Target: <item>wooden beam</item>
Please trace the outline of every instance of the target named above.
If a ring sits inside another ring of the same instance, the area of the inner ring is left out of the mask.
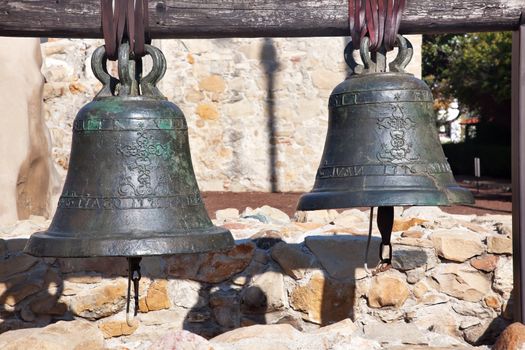
[[[348,34],[347,0],[197,0],[181,1],[171,0],[155,1],[151,0],[150,5],[150,21],[152,37],[157,38],[268,37],[311,36],[343,36]],[[525,0],[409,0],[402,22],[401,33],[467,32],[484,31],[516,30],[519,24],[521,13],[525,11]],[[100,0],[30,0],[20,1],[0,0],[0,35],[11,36],[102,38],[100,20]]]

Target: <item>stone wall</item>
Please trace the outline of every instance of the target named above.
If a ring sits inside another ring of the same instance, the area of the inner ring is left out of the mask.
[[[185,112],[190,130],[190,141],[194,167],[202,191],[308,191],[312,186],[323,148],[327,125],[327,100],[332,89],[348,74],[343,60],[344,38],[316,38],[268,39],[167,40],[154,42],[166,54],[168,71],[160,85],[162,92]],[[44,60],[43,72],[46,79],[44,94],[47,122],[52,134],[55,160],[63,169],[67,168],[70,145],[72,120],[81,106],[90,101],[100,86],[90,70],[90,58],[92,51],[103,42],[94,40],[63,40],[51,41],[42,45]],[[409,71],[420,76],[420,36],[411,36],[416,53]]]
[[[250,349],[267,333],[262,329],[243,328],[218,336],[233,329],[259,324],[280,324],[264,342],[268,349],[276,349],[278,341],[286,349],[406,349],[407,344],[446,348],[456,346],[470,350],[470,344],[491,343],[511,319],[512,265],[511,217],[502,215],[468,216],[446,214],[436,207],[396,209],[393,262],[391,269],[374,274],[363,267],[369,214],[355,209],[339,213],[335,211],[299,212],[293,219],[271,206],[239,212],[235,209],[217,211],[215,223],[231,229],[237,241],[236,247],[224,254],[216,253],[143,258],[138,323],[131,327],[125,321],[126,272],[127,264],[125,258],[71,259],[40,259],[25,255],[21,251],[30,233],[47,227],[50,222],[37,218],[0,229],[0,332],[29,327],[41,327],[59,320],[86,320],[106,338],[104,345],[110,349],[147,349],[169,332],[186,330],[211,339],[215,349]],[[375,226],[367,265],[374,271],[380,239]],[[14,339],[8,331],[5,336],[0,335],[0,348]],[[348,337],[335,337],[335,329],[344,329]],[[342,321],[336,328],[319,327]],[[253,346],[242,347],[242,338]],[[311,345],[303,345],[306,338]]]

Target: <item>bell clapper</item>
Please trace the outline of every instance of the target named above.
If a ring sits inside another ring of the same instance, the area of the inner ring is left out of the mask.
[[[381,235],[382,241],[380,245],[379,256],[380,261],[374,272],[376,274],[381,272],[386,271],[391,268],[392,254],[391,234],[392,232],[394,220],[394,206],[386,206],[384,207],[379,207],[377,215],[377,224]],[[384,253],[387,248],[388,250],[386,258]]]
[[[137,321],[136,317],[138,313],[139,305],[139,282],[141,278],[140,265],[141,257],[134,257],[132,258],[128,258],[128,289],[127,293],[126,316],[126,321],[128,326],[132,327],[136,325]],[[134,301],[134,305],[133,316],[130,311],[131,295],[131,285],[133,283]]]

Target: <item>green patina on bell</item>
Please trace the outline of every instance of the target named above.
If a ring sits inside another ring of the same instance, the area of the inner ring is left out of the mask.
[[[354,74],[336,87],[330,96],[329,105],[329,126],[324,151],[313,190],[300,198],[297,210],[311,210],[353,207],[381,207],[411,205],[447,205],[474,202],[472,194],[467,190],[459,187],[455,181],[439,140],[434,118],[432,93],[423,81],[404,71],[412,56],[412,46],[403,36],[398,36],[397,43],[399,50],[397,58],[389,65],[390,71],[386,72],[381,67],[381,59],[386,66],[385,56],[380,53],[374,54],[374,61],[369,55],[367,37],[362,41],[361,51],[364,67],[357,64],[352,57],[354,49],[351,42],[345,52],[346,60]]]
[[[194,173],[189,149],[187,124],[183,114],[177,106],[165,99],[156,87],[166,70],[165,58],[159,49],[147,45],[147,52],[153,59],[153,69],[145,78],[140,76],[141,65],[140,60],[129,59],[129,45],[121,45],[119,52],[119,79],[113,78],[107,73],[104,47],[97,48],[92,57],[92,67],[96,77],[105,85],[95,99],[80,110],[74,122],[71,158],[66,180],[56,213],[48,230],[32,235],[24,251],[34,256],[73,257],[118,256],[133,257],[182,253],[192,253],[227,249],[233,246],[233,238],[228,230],[214,226],[208,216],[202,201]]]

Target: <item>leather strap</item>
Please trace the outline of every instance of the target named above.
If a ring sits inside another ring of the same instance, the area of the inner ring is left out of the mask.
[[[114,16],[113,9],[112,0],[101,0],[102,27],[105,44],[105,49],[108,59],[115,60],[117,51],[116,46],[117,39],[116,38],[116,33],[114,23]]]
[[[366,21],[366,25],[368,30],[368,34],[370,39],[370,49],[372,52],[377,50],[378,46],[379,32],[378,33],[379,25],[379,21],[377,9],[377,0],[367,0],[366,3],[366,12],[365,10],[366,18],[365,16]]]
[[[102,26],[106,49],[106,54],[109,60],[116,60],[118,56],[118,48],[122,42],[128,41],[130,45],[130,51],[136,57],[141,57],[145,55],[145,44],[151,43],[151,39],[149,35],[148,4],[148,0],[101,0]]]
[[[145,44],[150,44],[151,42],[148,31],[149,27],[148,14],[148,0],[137,0],[135,10],[135,24],[136,26],[134,32],[135,34],[134,39],[134,44],[131,49],[135,54],[141,57],[145,55]],[[130,27],[130,32],[134,31]]]
[[[361,39],[367,34],[370,39],[370,51],[373,52],[377,51],[384,45],[387,51],[393,50],[399,28],[401,19],[401,15],[405,7],[406,0],[348,0],[349,24],[350,32],[355,48],[359,47]]]
[[[399,29],[401,20],[401,15],[404,9],[406,4],[406,0],[397,0],[392,4],[390,4],[391,0],[389,0],[389,7],[387,13],[384,44],[387,51],[389,51],[393,49]]]
[[[361,38],[366,35],[365,16],[365,8],[366,0],[349,0],[349,25],[353,44],[354,42],[354,47],[358,48]]]

